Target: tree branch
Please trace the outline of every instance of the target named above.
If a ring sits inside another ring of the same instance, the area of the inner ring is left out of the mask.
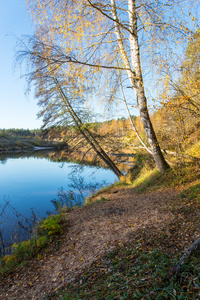
[[[120,22],[119,21],[119,20],[112,17],[104,12],[101,8],[97,6],[89,0],[86,1],[90,4],[90,6],[97,10],[103,15],[107,18],[114,22],[115,23],[119,25],[117,26],[119,26],[131,34],[131,31],[125,26]]]
[[[177,273],[179,270],[181,266],[188,257],[199,247],[200,243],[200,238],[198,238],[193,244],[192,246],[185,250],[183,255],[176,265],[170,269],[170,275],[174,273]]]

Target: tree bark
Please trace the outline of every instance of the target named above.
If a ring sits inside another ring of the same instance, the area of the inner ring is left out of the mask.
[[[136,135],[138,138],[140,142],[146,150],[148,152],[152,155],[152,152],[151,151],[147,146],[142,140],[133,122],[130,112],[125,96],[123,89],[123,87],[121,81],[121,77],[120,80],[121,92],[122,94],[124,103],[126,107],[129,117],[129,119],[133,128],[134,132],[135,130]]]
[[[158,167],[159,171],[163,173],[168,169],[169,169],[169,165],[166,161],[162,153],[154,130],[151,122],[147,107],[146,98],[145,96],[139,95],[138,96],[138,103],[140,114],[140,115],[145,131],[147,137],[151,148],[152,154],[153,157],[157,167]]]
[[[153,157],[156,164],[160,172],[165,172],[169,167],[168,163],[166,162],[164,157],[162,153],[154,130],[151,122],[147,106],[147,100],[145,95],[144,86],[141,67],[140,58],[140,53],[138,40],[137,19],[136,11],[135,0],[128,0],[129,14],[130,34],[129,38],[131,50],[131,61],[134,72],[131,73],[135,75],[133,78],[131,84],[134,80],[134,85],[132,87],[135,92],[136,97],[137,101],[137,105],[140,115],[148,141],[150,145]]]

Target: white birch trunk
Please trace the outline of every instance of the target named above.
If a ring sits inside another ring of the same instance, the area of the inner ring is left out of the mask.
[[[127,56],[126,51],[124,46],[123,41],[122,35],[120,31],[120,27],[118,23],[119,22],[115,22],[115,32],[117,39],[119,47],[120,54],[126,69],[127,69],[127,73],[132,86],[133,87],[135,82],[134,79],[134,77],[132,71],[131,65]],[[111,0],[112,13],[113,17],[114,20],[118,21],[117,13],[116,8],[115,0]]]
[[[141,119],[149,142],[154,160],[159,170],[162,172],[166,171],[169,167],[169,166],[165,160],[157,140],[150,118],[148,111],[144,88],[140,59],[139,45],[138,41],[137,22],[137,17],[136,13],[135,0],[128,0],[129,20],[129,26],[130,34],[129,39],[131,54],[131,63],[130,63],[125,50],[118,20],[117,11],[116,7],[115,0],[111,0],[113,19],[116,20],[115,25],[115,32],[117,37],[120,53],[125,66],[128,70],[127,72],[133,89],[135,93],[137,101],[137,107],[139,110]]]

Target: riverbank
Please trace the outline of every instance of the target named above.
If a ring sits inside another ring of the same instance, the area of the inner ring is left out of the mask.
[[[67,148],[67,144],[63,142],[46,140],[43,138],[28,136],[22,136],[12,133],[13,134],[5,132],[0,134],[0,153],[11,153],[23,151],[41,150],[52,149],[60,149]]]
[[[199,237],[200,219],[200,201],[199,197],[200,185],[198,166],[189,166],[184,169],[170,170],[168,174],[146,178],[138,185],[133,182],[131,184],[121,183],[101,192],[90,200],[90,205],[68,211],[66,215],[69,221],[66,234],[61,236],[36,258],[28,262],[26,266],[21,266],[12,274],[3,278],[1,284],[0,299],[73,299],[89,299],[143,299],[190,299],[199,299],[200,273],[199,275],[200,262],[198,250],[184,263],[178,275],[169,276],[169,271],[182,255],[182,251],[191,245]],[[140,191],[143,185],[143,192]]]

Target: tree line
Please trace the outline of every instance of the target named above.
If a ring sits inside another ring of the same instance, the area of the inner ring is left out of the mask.
[[[8,136],[11,137],[28,138],[37,138],[42,136],[42,130],[40,129],[36,129],[32,130],[26,129],[20,128],[22,129],[12,128],[10,129],[0,129],[0,135],[1,137],[5,136],[4,137]]]

